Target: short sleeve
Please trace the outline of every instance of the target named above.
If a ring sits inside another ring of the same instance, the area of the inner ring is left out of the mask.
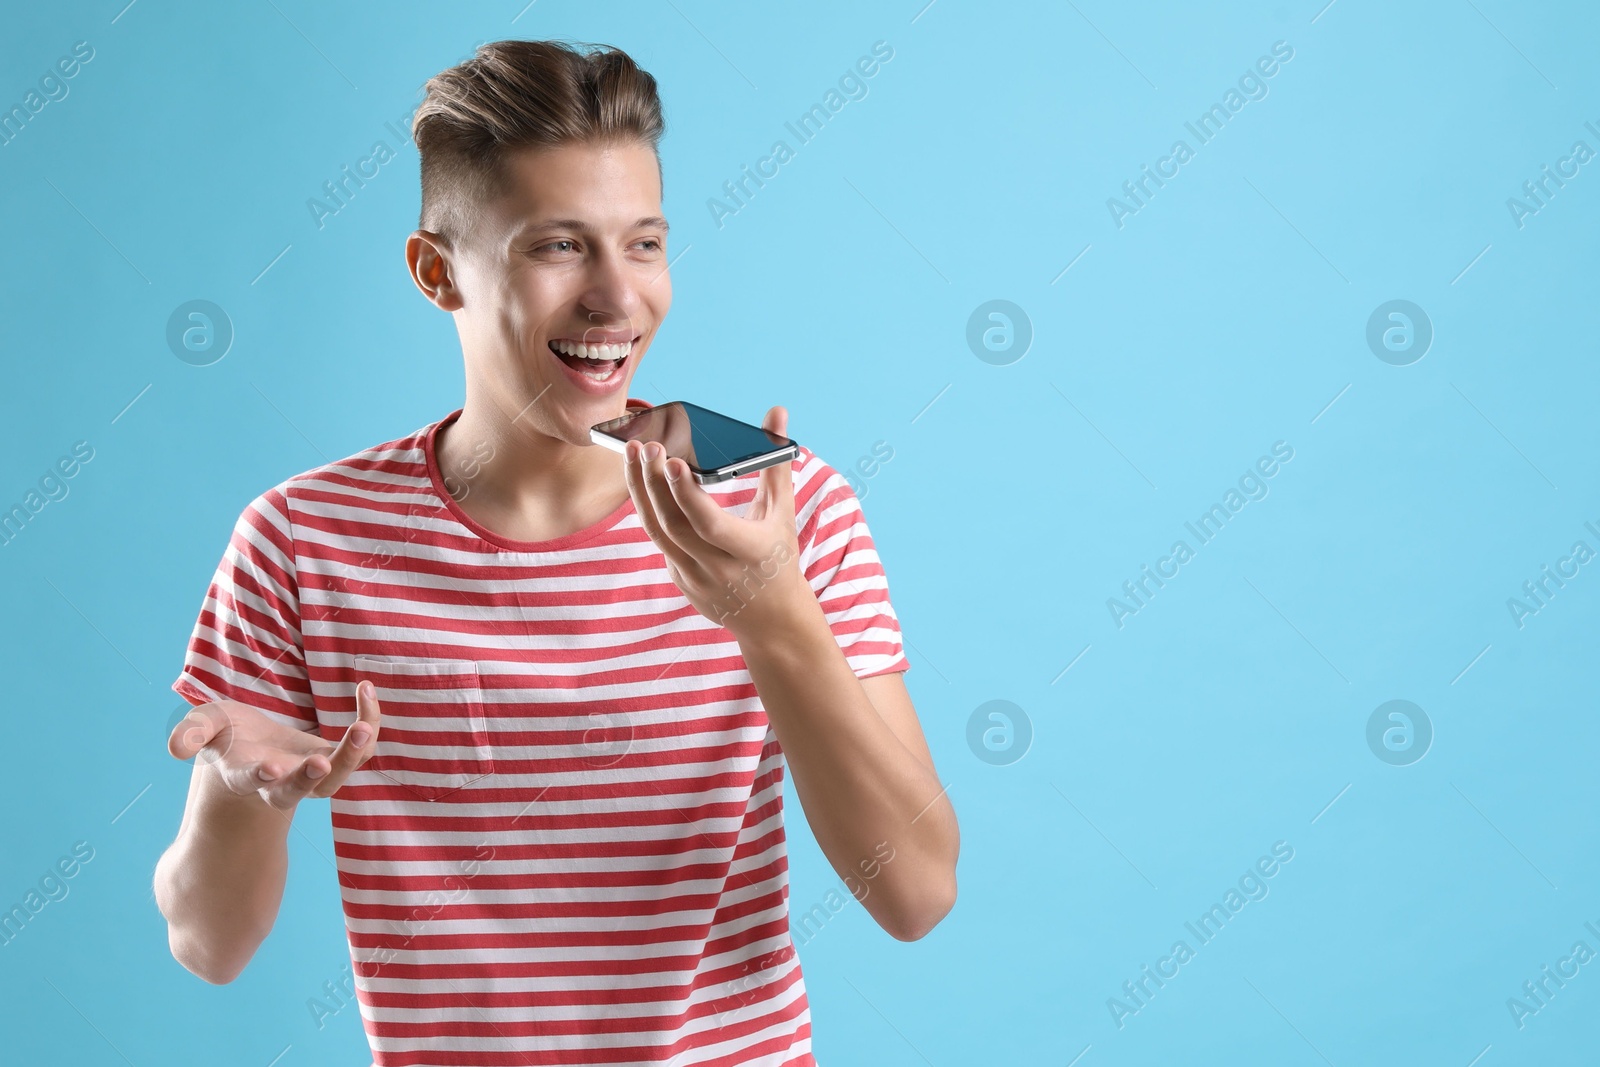
[[[802,467],[807,491],[804,503],[796,502],[801,567],[853,672],[860,678],[909,669],[898,616],[892,605],[886,577],[859,500],[848,480],[827,464],[809,453]]]
[[[302,645],[293,533],[286,498],[279,486],[260,495],[247,506],[236,521],[229,542],[205,596],[186,651],[183,668],[171,688],[196,705],[226,698],[244,703],[291,727],[314,732],[318,726]]]

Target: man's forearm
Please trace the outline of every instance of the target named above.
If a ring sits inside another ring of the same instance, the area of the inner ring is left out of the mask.
[[[872,861],[883,841],[893,848],[893,861],[878,868],[873,888],[861,901],[875,920],[895,937],[907,941],[924,935],[954,904],[958,834],[954,812],[933,769],[906,748],[877,711],[834,638],[820,604],[808,587],[790,599],[782,625],[768,625],[759,633],[739,636],[745,660],[788,763],[795,789],[821,849],[842,877],[862,878],[862,863]]]
[[[285,884],[288,865],[286,839],[291,812],[274,809],[256,795],[242,796],[230,792],[210,766],[196,764],[185,815],[176,839],[157,863],[154,882],[156,904],[169,923],[169,945],[175,958],[190,971],[214,985],[232,981],[245,967],[275,922]]]

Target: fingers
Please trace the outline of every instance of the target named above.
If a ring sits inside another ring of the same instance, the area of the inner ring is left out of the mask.
[[[339,746],[333,746],[304,755],[275,751],[246,770],[252,776],[250,784],[269,805],[284,811],[292,810],[300,801],[309,797],[324,798],[331,796],[342,786],[349,775],[369,758],[377,747],[373,742],[376,732],[371,720],[362,718],[361,704],[364,700],[358,688],[358,718],[347,731]],[[353,742],[359,738],[364,740],[358,748]]]
[[[299,775],[307,782],[309,795],[326,798],[336,792],[354,771],[371,759],[375,752],[381,717],[381,710],[372,681],[364,680],[358,684],[356,692],[357,717],[347,730],[337,747],[329,754],[308,757]]]
[[[641,463],[644,484],[651,500],[653,509],[665,534],[692,556],[706,563],[709,569],[720,563],[738,556],[738,535],[739,521],[726,514],[723,509],[696,481],[687,462],[670,457],[664,449],[653,459],[643,459]]]
[[[718,535],[718,520],[730,520],[715,501],[696,485],[682,461],[677,461],[678,473],[674,482],[667,479],[667,458],[663,450],[654,458],[644,460],[645,486],[658,520],[667,536],[690,556],[709,570],[734,557]]]
[[[690,554],[663,526],[659,507],[648,485],[650,478],[646,470],[647,463],[643,458],[643,444],[632,440],[624,447],[627,460],[625,469],[628,488],[647,534],[671,564],[684,574],[698,574],[702,570]]]
[[[227,707],[210,705],[197,708],[176,727],[168,745],[175,755],[198,752],[213,765],[231,791],[242,796],[256,793],[269,805],[286,813],[308,796],[327,797],[375,753],[381,714],[372,682],[366,680],[357,687],[357,716],[338,746],[329,745],[313,731],[283,730],[280,734],[264,737],[240,736],[241,724],[230,719]],[[230,751],[210,757],[217,748],[216,741],[206,742],[231,724],[232,728],[222,742]]]
[[[309,794],[316,781],[307,777],[305,768],[313,760],[327,758],[314,754],[297,760],[290,753],[274,752],[252,766],[240,769],[250,785],[271,806],[282,811],[290,811]]]
[[[696,485],[687,467],[680,463],[672,479],[667,481],[667,492],[687,526],[681,535],[673,526],[673,518],[663,519],[669,534],[680,541],[687,537],[694,537],[699,543],[709,546],[710,552],[733,556],[734,542],[730,540],[727,524],[731,519],[707,493]]]

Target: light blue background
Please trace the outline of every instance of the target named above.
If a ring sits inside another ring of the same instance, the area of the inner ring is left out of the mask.
[[[801,948],[822,1064],[1556,1064],[1593,1059],[1600,961],[1590,963],[1519,1030],[1505,1002],[1600,924],[1595,635],[1600,565],[1592,562],[1519,629],[1505,603],[1600,521],[1595,429],[1598,161],[1518,228],[1505,202],[1600,124],[1595,7],[1489,1],[1186,4],[750,3],[500,4],[112,3],[8,10],[0,100],[8,108],[81,39],[96,55],[0,154],[8,239],[0,506],[10,508],[79,439],[96,455],[0,554],[9,735],[0,906],[8,908],[80,839],[96,856],[0,955],[6,1061],[16,1063],[342,1065],[369,1062],[354,1005],[318,1030],[306,1005],[347,963],[325,801],[303,805],[279,924],[237,983],[211,988],[171,960],[149,882],[176,830],[190,772],[163,750],[186,640],[233,521],[249,498],[285,477],[427,424],[461,404],[462,366],[453,324],[414,291],[401,256],[418,207],[416,151],[394,138],[427,77],[498,37],[557,37],[622,46],[659,79],[667,111],[665,208],[673,226],[675,304],[632,395],[693,400],[750,420],[782,402],[795,436],[843,471],[884,441],[895,455],[859,487],[912,652],[908,682],[961,822],[960,903],[926,940],[895,943],[854,903]],[[1268,887],[1119,1030],[1106,1005],[1278,840],[1296,850]],[[1295,457],[1121,629],[1105,605],[1278,440]],[[881,39],[895,56],[739,213],[718,228],[706,204]],[[176,359],[163,337],[172,310],[194,298],[221,304],[238,333],[226,358],[203,368]],[[1364,738],[1371,711],[1397,697],[1422,706],[1436,733],[1426,757],[1408,767],[1381,763]],[[1366,347],[1367,316],[1392,298],[1417,302],[1436,330],[1424,359],[1393,367]],[[992,298],[1021,305],[1035,335],[1025,357],[998,367],[968,349],[967,317]],[[995,698],[1020,705],[1034,732],[1027,755],[1004,767],[982,762],[966,742],[973,710]],[[1207,146],[1183,130],[1278,40],[1295,54]],[[399,154],[320,230],[305,202],[381,139]],[[1105,202],[1183,136],[1196,156],[1119,230]],[[791,804],[792,908],[803,911],[838,883]]]

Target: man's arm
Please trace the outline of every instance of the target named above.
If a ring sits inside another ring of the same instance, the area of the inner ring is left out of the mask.
[[[179,964],[213,985],[231,982],[244,968],[272,928],[280,906],[288,865],[286,841],[293,813],[275,809],[254,796],[240,796],[229,790],[204,758],[195,760],[183,818],[177,837],[158,862],[154,878],[155,902],[168,923],[170,951]]]
[[[922,938],[954,905],[959,837],[954,811],[941,786],[902,681],[857,678],[800,563],[792,463],[777,463],[760,471],[757,489],[742,518],[729,515],[695,483],[682,459],[667,460],[659,442],[625,444],[627,484],[643,527],[664,555],[669,576],[698,612],[726,627],[737,641],[789,765],[803,807],[822,850],[841,877],[880,879],[880,893],[858,897],[875,920],[898,940]],[[787,428],[787,409],[774,405],[763,420],[763,429],[782,436]],[[740,591],[750,589],[752,570],[761,578],[748,604]],[[891,863],[876,850],[891,847]]]
[[[155,900],[169,927],[169,946],[175,959],[194,974],[215,985],[231,982],[243,970],[275,924],[288,870],[287,837],[296,807],[303,798],[330,796],[375,753],[381,713],[371,681],[357,686],[357,716],[336,747],[315,733],[287,726],[240,702],[225,700],[195,707],[169,737],[169,752],[178,759],[195,758],[184,815],[175,840],[158,862],[154,877]]]
[[[739,635],[744,658],[788,763],[795,789],[819,845],[836,872],[850,884],[877,875],[860,902],[879,925],[900,941],[922,938],[955,904],[959,833],[954,810],[940,782],[900,672],[857,679],[832,633],[819,602],[808,587],[793,595],[787,616],[767,615],[763,629]],[[878,849],[885,841],[892,850],[892,862],[883,863]]]

